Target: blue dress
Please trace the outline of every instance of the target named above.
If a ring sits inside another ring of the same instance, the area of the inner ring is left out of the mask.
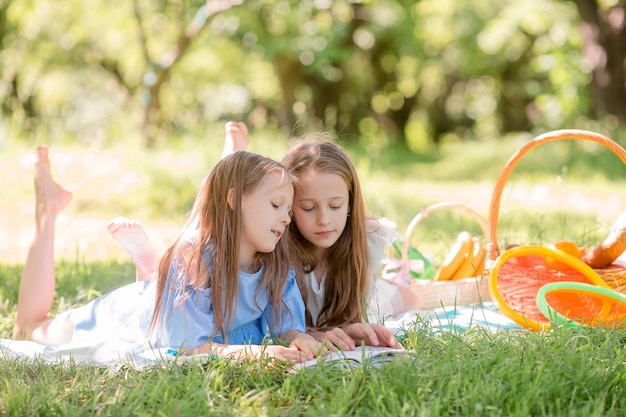
[[[177,250],[169,269],[162,307],[162,322],[158,328],[155,343],[157,347],[187,348],[198,346],[210,340],[217,343],[242,344],[261,344],[266,336],[275,337],[291,329],[305,332],[305,306],[295,279],[295,271],[290,267],[288,280],[283,293],[283,298],[286,308],[281,309],[278,316],[282,318],[279,329],[270,329],[271,318],[275,307],[270,302],[267,291],[263,290],[257,293],[257,289],[264,272],[264,267],[252,274],[239,271],[238,296],[234,317],[227,333],[227,341],[223,338],[216,325],[212,299],[212,288],[195,289],[186,283],[183,266],[178,260],[179,254]],[[208,246],[204,251],[203,259],[208,268],[212,267],[214,252],[212,247]]]
[[[154,306],[156,284],[151,281],[133,283],[110,292],[70,312],[75,328],[74,344],[87,345],[100,345],[113,339],[129,343],[142,343],[146,340],[148,327]],[[196,347],[209,340],[219,343],[226,343],[216,326],[210,288],[195,289],[188,285],[184,286],[183,268],[176,253],[169,271],[162,306],[163,312],[162,319],[151,341],[153,347],[174,349]],[[275,337],[289,330],[305,331],[305,306],[295,279],[295,272],[292,267],[283,294],[285,307],[276,315],[266,290],[257,292],[257,288],[265,270],[263,266],[258,272],[250,274],[239,271],[238,296],[235,314],[227,334],[227,344],[261,344],[266,337]],[[211,247],[207,247],[203,257],[206,265],[212,265],[213,252]],[[270,328],[272,314],[283,319],[275,320],[277,328]]]

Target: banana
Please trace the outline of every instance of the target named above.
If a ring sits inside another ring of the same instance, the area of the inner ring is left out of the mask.
[[[486,248],[482,244],[479,238],[474,238],[474,254],[475,276],[482,276],[485,272],[485,264],[487,252]]]
[[[472,245],[465,256],[463,263],[450,279],[455,280],[466,278],[475,277],[483,273],[484,271],[484,259],[486,255],[486,251],[482,245],[479,238],[472,238]]]
[[[466,258],[466,255],[472,253],[472,248],[473,242],[472,235],[466,231],[462,231],[457,237],[457,239],[449,253],[445,257],[442,264],[437,271],[435,278],[436,281],[450,280],[463,264]]]

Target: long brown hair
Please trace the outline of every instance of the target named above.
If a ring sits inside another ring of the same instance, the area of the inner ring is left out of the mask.
[[[349,215],[345,229],[337,241],[326,252],[326,263],[328,267],[326,275],[324,301],[315,325],[320,329],[361,322],[365,319],[364,309],[366,292],[369,282],[370,258],[367,243],[366,217],[363,199],[356,169],[347,154],[337,145],[329,141],[317,141],[315,142],[301,142],[294,146],[283,159],[283,163],[298,179],[311,172],[338,174],[345,182],[349,191]],[[293,220],[289,240],[292,260],[298,263],[294,265],[299,286],[305,301],[307,300],[305,274],[314,270],[320,260],[316,258],[315,247],[299,232]],[[307,310],[307,327],[312,327],[313,320]],[[296,184],[296,195],[299,190]]]
[[[254,192],[270,172],[278,172],[292,181],[291,176],[279,162],[256,154],[240,151],[222,159],[203,181],[186,224],[173,245],[166,251],[159,264],[155,306],[150,326],[153,331],[164,319],[163,302],[172,290],[182,290],[185,298],[192,289],[212,287],[212,297],[216,326],[226,344],[228,331],[235,314],[238,293],[239,253],[242,220],[241,211],[243,196]],[[280,326],[280,309],[287,308],[281,297],[288,277],[290,265],[286,240],[283,235],[273,252],[256,254],[255,267],[266,266],[257,293],[266,288],[272,305],[280,308],[274,308],[275,316],[270,318],[271,327]],[[184,267],[184,282],[177,284],[167,282],[170,269]],[[204,264],[203,255],[208,247],[213,249],[209,265]],[[232,207],[228,204],[228,193],[234,189]],[[175,307],[184,303],[183,299],[176,301]],[[179,262],[172,265],[177,257]]]

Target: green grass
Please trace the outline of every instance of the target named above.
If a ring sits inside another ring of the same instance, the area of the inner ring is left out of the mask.
[[[546,332],[511,331],[494,334],[479,330],[437,333],[418,321],[403,337],[404,346],[417,352],[415,360],[375,369],[367,367],[351,371],[321,366],[294,373],[259,362],[232,362],[183,363],[141,371],[125,368],[113,371],[74,364],[58,366],[37,362],[0,358],[0,416],[46,415],[156,416],[185,415],[298,416],[623,416],[626,412],[626,334],[608,330],[554,328]],[[595,149],[577,145],[542,151],[520,165],[511,178],[511,191],[503,197],[497,229],[499,243],[542,244],[567,237],[581,245],[593,245],[604,237],[615,213],[605,211],[614,197],[621,206],[626,173],[619,159]],[[210,149],[221,149],[220,140],[208,140],[204,143],[186,143],[146,153],[129,145],[116,148],[89,150],[63,149],[70,161],[79,161],[88,152],[99,157],[88,161],[89,171],[80,166],[58,167],[57,174],[76,187],[73,216],[96,216],[133,215],[152,223],[181,222],[200,179],[217,158]],[[393,147],[373,156],[356,149],[348,149],[358,168],[370,213],[390,217],[402,232],[414,216],[429,205],[448,200],[461,201],[487,219],[492,187],[504,163],[519,145],[518,139],[496,143],[457,144],[426,155],[410,155]],[[57,301],[52,309],[57,312],[82,304],[135,278],[131,264],[112,258],[93,260],[80,253],[57,262]],[[415,246],[435,256],[442,256],[460,230],[482,233],[476,223],[461,212],[445,211],[434,213],[418,225],[413,237]],[[10,337],[22,265],[0,259],[0,337]],[[1,154],[0,163],[15,180],[0,188],[0,200],[16,202],[32,200],[30,173],[18,164],[25,148],[16,147]],[[259,136],[250,149],[280,159],[288,143]],[[513,199],[515,189],[549,187],[532,205],[532,192]],[[580,202],[607,201],[594,210],[566,199],[573,193],[580,193]],[[31,217],[15,213],[16,222],[30,223]],[[105,168],[99,175],[94,172],[100,163]],[[16,203],[4,208],[10,214]]]
[[[0,359],[3,377],[0,381],[0,414],[8,416],[39,415],[90,415],[113,416],[157,415],[324,416],[585,416],[623,416],[626,411],[626,398],[624,391],[626,380],[626,337],[623,333],[604,330],[554,328],[546,332],[512,331],[491,334],[482,330],[437,333],[417,321],[402,342],[416,352],[414,361],[391,363],[379,369],[368,367],[352,370],[320,366],[293,373],[278,365],[272,368],[261,362],[230,362],[225,359],[200,363],[181,363],[141,371],[125,368],[116,371],[80,365],[53,366],[37,361],[28,362],[11,359]]]

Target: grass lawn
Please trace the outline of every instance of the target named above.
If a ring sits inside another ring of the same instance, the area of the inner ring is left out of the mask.
[[[493,334],[482,330],[436,332],[418,321],[403,336],[403,345],[415,352],[415,360],[393,363],[379,369],[370,367],[350,370],[321,366],[294,373],[279,365],[271,367],[261,362],[232,363],[226,360],[181,364],[139,372],[129,368],[111,370],[77,365],[57,366],[0,358],[0,416],[100,415],[105,416],[143,415],[292,416],[626,416],[626,357],[623,332],[600,329],[571,329],[556,327],[544,332],[510,331]],[[80,305],[102,293],[134,280],[134,270],[105,229],[106,221],[117,215],[133,216],[143,222],[158,252],[166,247],[181,224],[199,180],[215,161],[215,149],[221,149],[219,141],[146,152],[128,145],[116,148],[98,149],[51,147],[55,176],[75,193],[75,199],[59,221],[56,312]],[[570,239],[583,246],[593,246],[603,238],[616,215],[626,207],[626,170],[615,156],[576,144],[543,151],[521,164],[502,198],[497,226],[499,243],[546,244],[559,239]],[[393,148],[374,157],[349,148],[361,176],[369,212],[393,219],[402,232],[416,213],[434,203],[455,200],[470,207],[488,219],[492,187],[504,163],[520,144],[515,141],[493,144],[463,144],[411,158]],[[0,220],[0,318],[0,337],[9,338],[23,260],[28,246],[33,217],[31,150],[17,145],[0,154],[0,164],[7,173],[0,188],[0,200],[5,202]],[[413,243],[435,259],[440,259],[461,229],[481,233],[476,224],[461,213],[443,212],[430,215],[416,230]],[[250,149],[279,158],[287,147],[261,137]]]

